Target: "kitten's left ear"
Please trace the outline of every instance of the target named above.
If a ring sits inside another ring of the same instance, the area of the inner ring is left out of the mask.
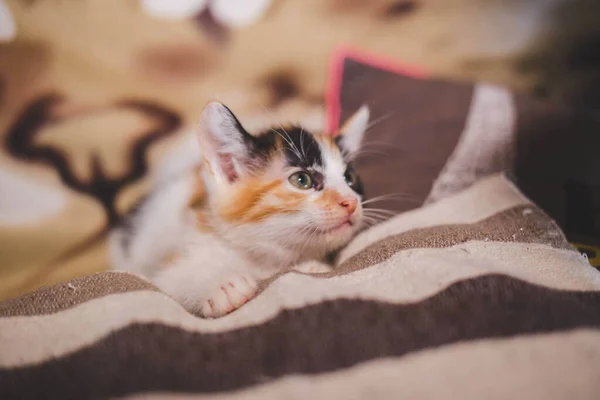
[[[342,126],[336,139],[343,151],[352,154],[359,150],[365,133],[367,129],[370,113],[368,106],[364,105],[353,114]]]
[[[252,158],[250,152],[253,140],[252,136],[246,132],[233,113],[225,105],[218,102],[212,102],[207,105],[202,114],[198,136],[203,158],[209,165],[212,173],[218,181],[232,183],[249,170],[252,164]]]

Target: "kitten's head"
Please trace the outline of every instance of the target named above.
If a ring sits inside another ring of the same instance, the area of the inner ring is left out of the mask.
[[[362,205],[363,187],[350,162],[351,156],[359,149],[369,118],[368,107],[362,107],[343,127],[335,138],[310,132],[299,127],[275,128],[255,136],[248,133],[229,109],[220,103],[214,102],[208,105],[202,114],[199,138],[204,164],[203,175],[208,197],[207,210],[219,230],[230,238],[241,240],[269,241],[278,245],[307,252],[311,254],[321,254],[346,244],[361,226],[363,214]]]

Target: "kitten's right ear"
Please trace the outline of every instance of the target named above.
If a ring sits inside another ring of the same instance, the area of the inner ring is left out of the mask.
[[[345,154],[353,154],[357,152],[361,146],[364,135],[367,129],[370,116],[370,111],[367,105],[363,105],[346,121],[340,129],[339,134],[335,139]]]
[[[253,138],[244,129],[230,109],[218,102],[211,102],[205,108],[202,114],[198,136],[203,158],[210,168],[209,172],[213,174],[218,182],[225,182],[232,183],[249,168],[251,160],[249,152],[249,145]]]

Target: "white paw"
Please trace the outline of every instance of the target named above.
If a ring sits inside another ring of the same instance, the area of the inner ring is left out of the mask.
[[[327,273],[333,271],[333,268],[327,264],[321,262],[315,261],[308,261],[310,262],[305,262],[294,267],[294,270],[303,273],[310,274]]]
[[[258,285],[256,280],[246,275],[237,275],[226,280],[215,290],[200,300],[200,312],[203,317],[210,318],[214,318],[223,316],[231,312],[240,307],[254,297],[256,293]]]

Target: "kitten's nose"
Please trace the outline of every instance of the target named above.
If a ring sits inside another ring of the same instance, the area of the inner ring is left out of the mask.
[[[355,198],[349,198],[347,199],[343,199],[339,204],[344,208],[345,208],[348,214],[349,215],[353,214],[356,209],[358,202]]]

